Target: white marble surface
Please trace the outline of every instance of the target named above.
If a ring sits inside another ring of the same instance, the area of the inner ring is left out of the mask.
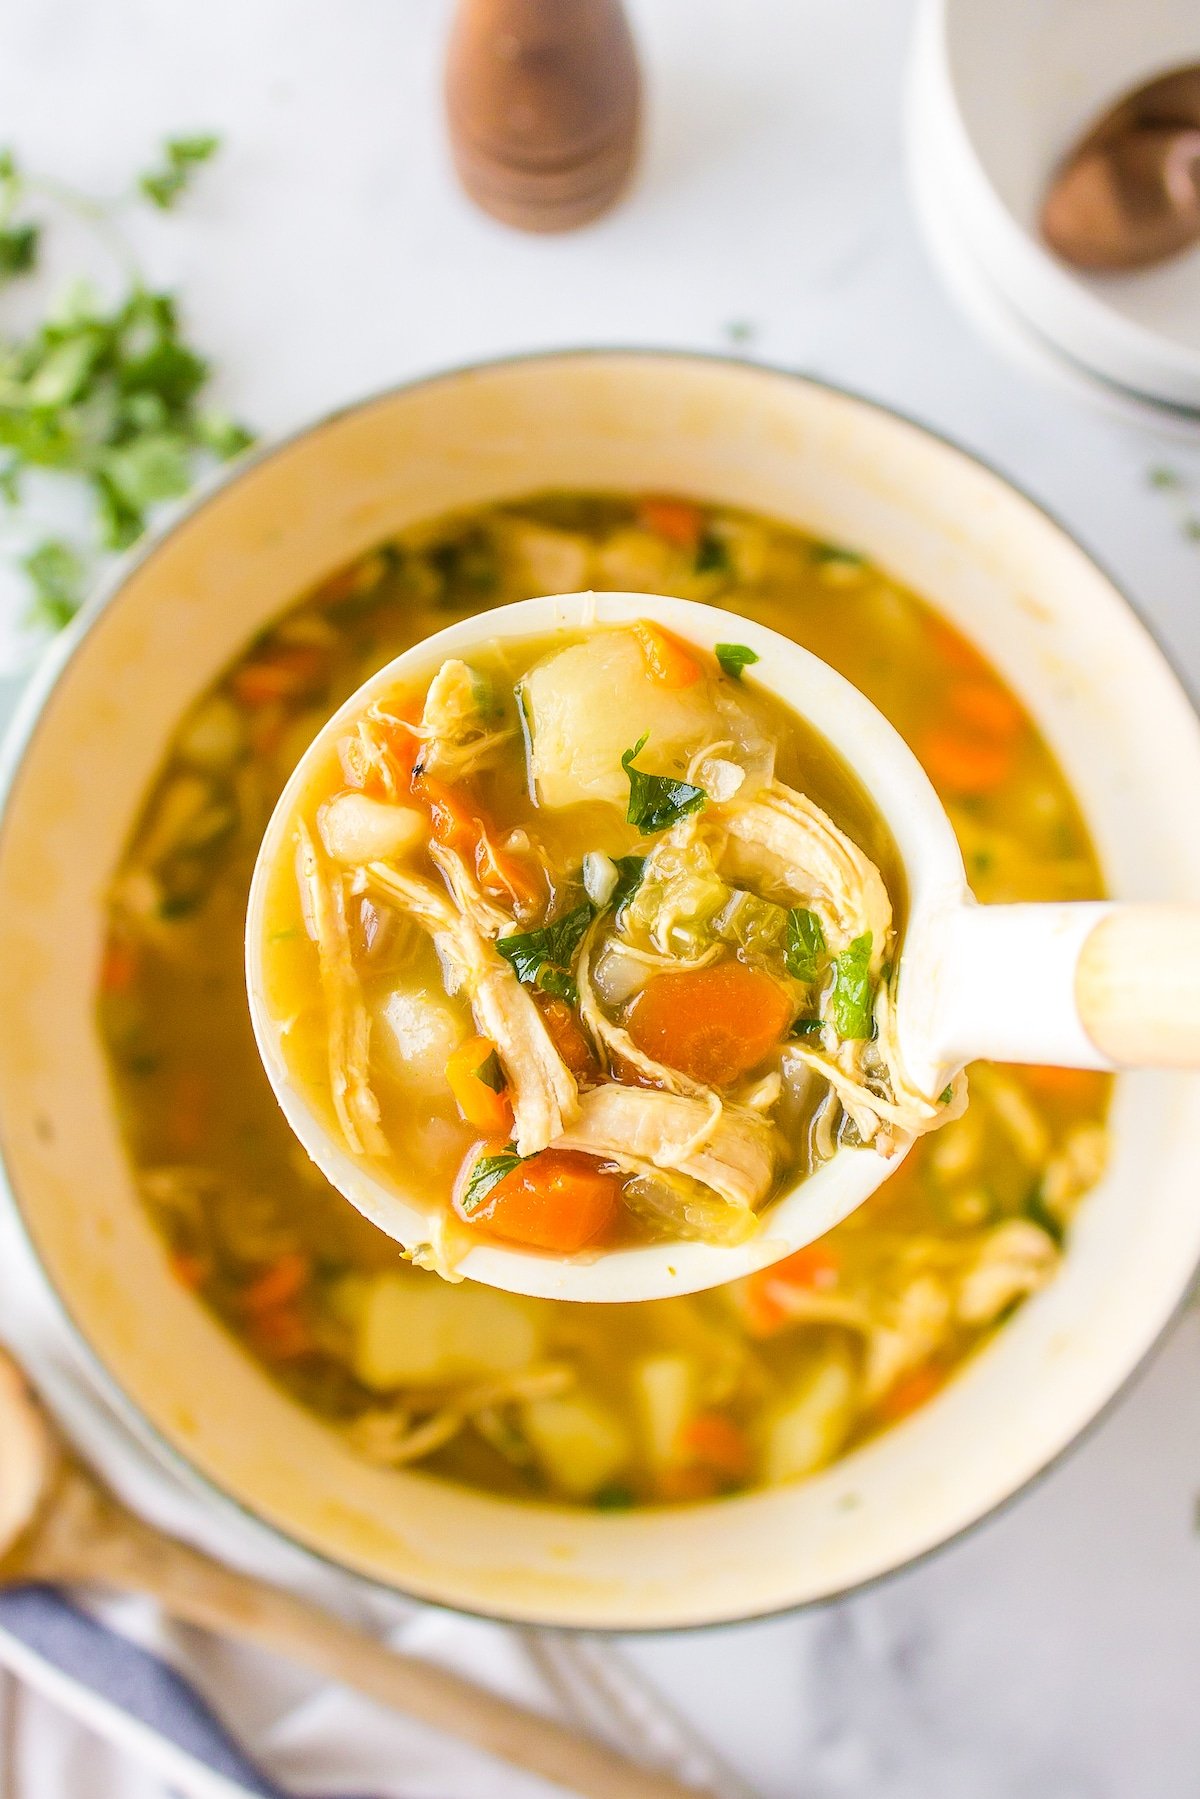
[[[984,454],[1057,512],[1118,576],[1196,689],[1200,689],[1200,545],[1184,538],[1174,498],[1148,485],[1147,470],[1166,461],[1189,482],[1200,515],[1200,454],[1084,411],[998,363],[953,312],[925,262],[904,192],[899,112],[908,0],[632,0],[651,85],[651,128],[642,178],[622,211],[568,240],[524,240],[475,215],[454,190],[440,133],[437,78],[448,0],[6,0],[0,32],[0,122],[31,165],[100,189],[118,186],[162,133],[216,127],[228,149],[178,216],[140,220],[136,231],[154,276],[181,288],[197,337],[222,367],[222,397],[269,435],[363,392],[439,366],[531,347],[606,342],[721,348],[729,321],[755,324],[752,354],[839,380],[908,410]],[[1010,1511],[926,1565],[815,1615],[637,1644],[633,1651],[769,1799],[1189,1799],[1200,1784],[1200,1540],[1192,1526],[1200,1473],[1200,1323],[1193,1317],[1083,1447]]]

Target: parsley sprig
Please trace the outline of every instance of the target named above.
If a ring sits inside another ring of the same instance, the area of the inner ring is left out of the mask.
[[[645,835],[651,835],[666,830],[705,805],[707,797],[704,790],[685,781],[649,774],[632,766],[649,740],[649,733],[644,733],[635,746],[622,755],[621,764],[630,782],[630,793],[626,817],[628,822]]]
[[[76,611],[103,551],[124,549],[140,536],[154,507],[185,494],[205,460],[231,458],[253,440],[244,426],[200,404],[210,365],[187,343],[174,296],[146,285],[114,226],[122,202],[103,203],[25,176],[10,152],[0,152],[0,283],[30,273],[37,267],[42,225],[25,216],[30,196],[51,196],[94,226],[121,264],[128,288],[115,302],[104,300],[88,283],[77,283],[25,338],[0,340],[0,496],[11,507],[20,503],[29,471],[47,471],[82,488],[90,503],[91,533],[84,541],[46,538],[21,560],[32,587],[34,618],[56,629]],[[219,140],[209,136],[169,140],[161,167],[139,178],[138,191],[162,208],[173,204],[199,165],[214,156]]]
[[[534,930],[501,938],[496,941],[496,949],[512,966],[522,984],[538,988],[552,996],[576,1003],[578,996],[572,969],[581,942],[594,916],[592,905],[586,901],[559,919]]]
[[[498,1184],[526,1160],[517,1152],[514,1144],[510,1143],[499,1152],[479,1157],[471,1169],[460,1203],[462,1212],[468,1216],[477,1211]]]

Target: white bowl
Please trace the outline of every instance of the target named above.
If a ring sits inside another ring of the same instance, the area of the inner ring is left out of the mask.
[[[250,637],[310,583],[411,521],[448,509],[550,486],[676,490],[761,510],[864,550],[970,633],[1030,705],[1072,780],[1117,896],[1196,899],[1200,881],[1200,725],[1162,656],[1108,579],[1055,523],[998,477],[947,443],[860,399],[759,367],[694,357],[616,352],[541,357],[444,376],[354,408],[248,464],[145,550],[68,638],[26,707],[9,751],[0,838],[0,1145],[13,1207],[109,1393],[213,1489],[313,1551],[395,1589],[495,1616],[590,1627],[662,1627],[749,1616],[827,1597],[894,1569],[950,1538],[1013,1494],[1078,1435],[1138,1365],[1181,1301],[1200,1253],[1200,1080],[1149,1074],[1119,1081],[1111,1169],[1083,1206],[1062,1272],[925,1409],[810,1480],[712,1505],[620,1514],[515,1503],[358,1460],[337,1433],[289,1400],[170,1272],[163,1244],[139,1202],[119,1134],[92,1005],[108,880],[176,719]]]
[[[917,25],[913,56],[924,73],[922,92],[931,161],[939,170],[958,225],[989,280],[1021,318],[1064,354],[1111,382],[1172,405],[1200,408],[1200,247],[1151,271],[1119,276],[1087,276],[1070,269],[1041,245],[1036,222],[1046,182],[1060,158],[1101,110],[1138,82],[1181,63],[1200,61],[1200,10],[1193,0],[1055,0],[924,0]]]

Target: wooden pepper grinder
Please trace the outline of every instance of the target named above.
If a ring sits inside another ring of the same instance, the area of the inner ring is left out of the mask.
[[[450,38],[446,82],[449,135],[457,171],[467,193],[489,214],[520,229],[543,232],[568,230],[591,221],[613,205],[630,177],[637,153],[641,84],[634,44],[621,0],[460,0]]]

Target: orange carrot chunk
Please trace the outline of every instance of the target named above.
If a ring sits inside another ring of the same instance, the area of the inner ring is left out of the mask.
[[[577,1077],[595,1077],[601,1072],[592,1046],[567,1002],[536,990],[533,995],[555,1047],[571,1073]]]
[[[481,1158],[505,1153],[506,1145],[493,1143],[480,1144],[468,1157],[454,1200],[458,1217],[489,1235],[520,1246],[569,1254],[606,1236],[618,1214],[623,1176],[616,1170],[581,1152],[547,1149],[518,1163],[489,1190],[480,1204],[470,1206],[470,1176]]]
[[[986,794],[1001,786],[1012,772],[1014,758],[1011,744],[953,729],[931,728],[922,734],[915,747],[918,757],[936,788],[953,795]]]
[[[945,1383],[948,1371],[945,1367],[932,1363],[926,1363],[900,1379],[883,1397],[876,1408],[878,1417],[884,1423],[895,1423],[929,1401]]]
[[[809,1291],[824,1291],[837,1284],[841,1260],[835,1252],[818,1242],[806,1246],[766,1268],[757,1271],[747,1278],[744,1289],[746,1322],[752,1334],[766,1336],[787,1325],[798,1314],[794,1296]]]
[[[315,645],[282,643],[274,645],[236,670],[231,679],[232,692],[239,703],[247,707],[258,707],[275,701],[313,697],[324,687],[330,657],[325,649]]]
[[[1008,743],[1019,734],[1026,720],[1018,702],[999,682],[988,679],[964,680],[950,688],[948,698],[952,709],[959,719],[982,735]]]
[[[662,628],[644,621],[640,621],[633,626],[633,631],[639,642],[650,678],[661,685],[673,689],[680,689],[691,685],[700,679],[702,671],[699,662],[672,636]]]
[[[252,1315],[262,1314],[287,1304],[297,1298],[308,1283],[311,1271],[309,1258],[300,1251],[290,1251],[280,1255],[244,1288],[239,1297],[240,1306]]]
[[[507,1091],[507,1085],[495,1044],[484,1036],[472,1036],[454,1050],[446,1065],[447,1081],[464,1120],[475,1128],[492,1135],[506,1133],[512,1126],[512,1110]]]
[[[636,1046],[653,1059],[710,1086],[729,1086],[759,1064],[782,1038],[792,1018],[791,1002],[771,977],[734,959],[702,969],[667,973],[655,977],[633,1002],[625,1022]]]
[[[699,507],[688,501],[668,496],[646,496],[640,501],[637,511],[637,521],[642,527],[678,548],[691,552],[695,551],[703,531],[705,516]]]
[[[681,1437],[681,1448],[688,1459],[709,1469],[731,1482],[740,1482],[749,1475],[751,1463],[751,1449],[745,1431],[725,1413],[714,1410],[697,1412],[684,1426]]]

